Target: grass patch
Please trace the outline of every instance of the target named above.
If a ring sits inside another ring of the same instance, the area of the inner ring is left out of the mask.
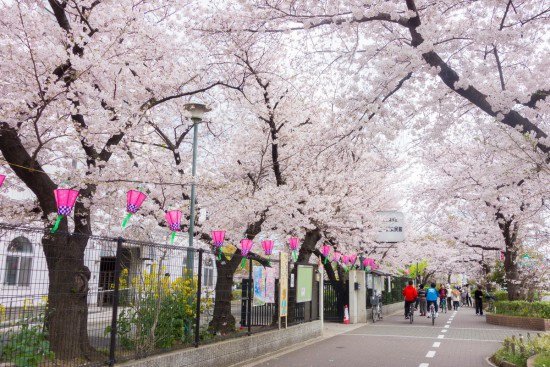
[[[550,351],[548,351],[540,354],[535,358],[534,365],[536,367],[550,367]]]

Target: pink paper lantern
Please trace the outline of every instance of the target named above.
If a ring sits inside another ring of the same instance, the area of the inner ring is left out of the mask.
[[[249,239],[243,239],[240,241],[241,249],[241,255],[244,257],[248,256],[249,253],[253,246],[253,241]]]
[[[352,267],[355,263],[357,259],[357,255],[355,254],[351,255],[350,254],[349,259],[350,264]]]
[[[270,240],[265,240],[261,242],[262,246],[262,250],[263,249],[266,256],[270,256],[272,253],[274,246],[274,241]]]
[[[321,253],[324,258],[323,261],[323,262],[326,266],[327,260],[328,262],[328,257],[330,253],[331,247],[330,245],[326,245],[326,244],[322,246]]]
[[[217,257],[218,261],[221,261],[222,257],[222,253],[221,249],[223,246],[225,235],[225,231],[221,230],[215,230],[213,231],[212,232],[212,237],[215,248],[218,255]]]
[[[5,175],[0,174],[0,187],[2,186],[6,177]]]
[[[246,264],[247,257],[249,253],[253,246],[253,241],[249,239],[242,239],[240,242],[242,259],[241,262],[241,268],[245,268]]]
[[[221,230],[216,230],[212,231],[212,237],[214,245],[217,248],[219,248],[223,246],[225,235],[225,231]]]
[[[332,261],[336,262],[337,264],[340,261],[341,257],[342,256],[340,252],[334,252],[333,254]]]
[[[291,237],[289,240],[289,247],[292,252],[291,251],[293,261],[296,262],[298,259],[298,251],[300,243],[299,244],[299,239],[296,237]]]
[[[171,243],[173,244],[175,239],[176,233],[180,231],[181,231],[181,224],[182,212],[178,210],[174,210],[170,211],[165,212],[165,218],[167,222],[169,225],[170,230],[172,231],[171,236]]]
[[[58,213],[55,224],[51,230],[51,233],[55,233],[57,230],[61,221],[62,217],[70,214],[74,206],[79,193],[79,190],[65,189],[55,189],[54,194]]]
[[[127,214],[122,223],[122,228],[126,227],[128,222],[132,215],[136,213],[139,209],[144,201],[148,197],[143,193],[136,190],[129,190],[127,193],[127,208],[126,206]]]
[[[343,257],[342,255],[342,263],[347,266],[349,263],[349,257],[348,255],[344,255]]]

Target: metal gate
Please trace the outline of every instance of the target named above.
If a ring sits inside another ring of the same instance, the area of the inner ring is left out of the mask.
[[[343,320],[344,314],[344,308],[349,301],[348,286],[348,282],[345,283],[343,289],[339,287],[339,285],[334,282],[325,279],[324,286],[324,308],[323,312],[325,321],[340,322]]]

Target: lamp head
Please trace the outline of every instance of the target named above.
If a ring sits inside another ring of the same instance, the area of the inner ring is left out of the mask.
[[[184,105],[185,110],[190,112],[191,114],[192,119],[202,119],[203,115],[208,112],[212,110],[205,105],[200,103],[189,103]]]

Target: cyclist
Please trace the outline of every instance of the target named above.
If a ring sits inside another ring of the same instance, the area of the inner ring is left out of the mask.
[[[436,313],[436,317],[438,317],[438,303],[439,293],[436,288],[436,284],[435,283],[431,283],[430,287],[426,292],[427,309],[429,312],[430,308],[430,305],[433,304],[435,308]],[[428,314],[427,317],[429,318],[432,316]]]
[[[405,305],[405,319],[409,319],[409,315],[410,307],[414,305],[418,296],[418,293],[416,289],[413,285],[413,281],[411,280],[410,280],[407,286],[403,289],[402,293],[404,297]]]

